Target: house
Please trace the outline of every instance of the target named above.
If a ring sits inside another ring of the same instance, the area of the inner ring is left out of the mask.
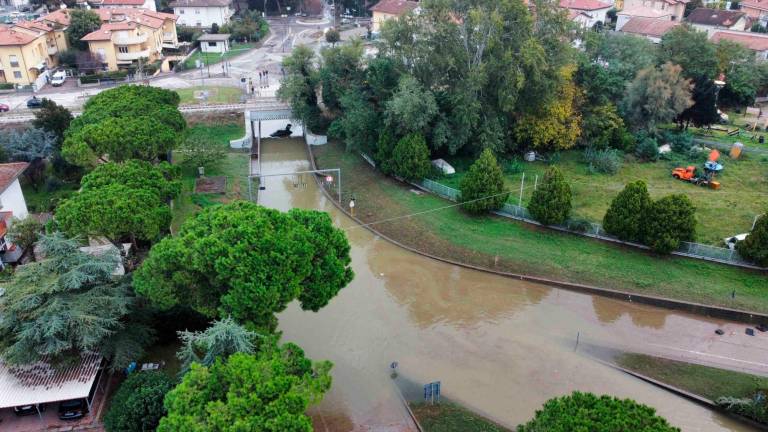
[[[178,17],[178,24],[186,26],[209,28],[215,23],[219,26],[228,23],[235,12],[232,4],[232,0],[175,0],[168,4],[174,10],[174,14]]]
[[[765,26],[768,22],[768,0],[743,0],[740,4],[740,10],[746,14],[752,21],[758,21]]]
[[[631,34],[644,37],[655,43],[660,43],[662,36],[676,26],[682,24],[678,21],[663,20],[651,18],[636,17],[631,19],[623,25],[620,31],[622,33]]]
[[[695,8],[685,20],[698,30],[706,31],[709,37],[717,30],[722,29],[727,30],[742,31],[746,30],[748,19],[747,15],[743,12],[730,10],[725,10],[702,8]]]
[[[46,34],[27,31],[14,27],[0,27],[0,83],[12,83],[20,85],[37,84],[41,86],[45,84],[49,61]]]
[[[590,26],[589,24],[592,19],[591,15],[585,12],[579,11],[568,11],[568,19],[572,21],[577,24],[581,28],[589,28]],[[578,42],[577,46],[580,46],[581,41]]]
[[[23,252],[20,248],[6,240],[6,234],[14,218],[19,219],[24,219],[29,215],[24,196],[19,182],[19,178],[29,165],[27,162],[16,162],[0,164],[0,267],[4,267],[4,263],[12,263],[18,261]]]
[[[95,8],[116,8],[120,9],[127,8],[137,8],[147,10],[156,11],[155,0],[90,0],[89,4]]]
[[[418,10],[419,4],[417,1],[403,0],[382,0],[368,9],[372,12],[372,32],[379,33],[382,23],[390,19],[398,18],[409,12]]]
[[[768,60],[768,34],[747,32],[741,32],[722,30],[718,30],[713,33],[710,39],[710,42],[717,43],[723,40],[726,40],[737,43],[753,51],[758,60]]]
[[[106,8],[95,10],[99,15],[103,23],[99,29],[84,36],[81,40],[87,42],[91,52],[100,59],[105,70],[115,71],[121,68],[136,67],[140,65],[157,61],[163,57],[162,52],[163,48],[173,48],[178,46],[178,41],[175,24],[177,19],[176,15],[140,9],[128,9]]]
[[[230,46],[229,44],[230,34],[206,34],[198,38],[198,42],[200,43],[200,48],[203,53],[224,53],[229,51]]]
[[[583,22],[585,23],[584,27],[591,28],[598,23],[604,24],[606,21],[606,14],[613,6],[612,4],[602,2],[598,0],[560,0],[559,6],[572,12],[576,12],[585,14],[590,18],[586,20],[581,19],[579,22]]]
[[[49,68],[58,64],[58,54],[68,49],[68,41],[65,33],[66,27],[38,19],[34,21],[19,21],[14,26],[17,30],[28,32],[33,35],[44,34],[46,40]]]
[[[624,0],[623,11],[639,8],[647,8],[662,12],[669,13],[671,20],[679,21],[683,20],[686,4],[691,0]]]
[[[653,19],[663,21],[672,21],[672,15],[670,11],[663,11],[644,6],[637,6],[633,7],[627,8],[617,13],[617,17],[616,30],[619,32],[628,21],[634,18],[640,18]]]

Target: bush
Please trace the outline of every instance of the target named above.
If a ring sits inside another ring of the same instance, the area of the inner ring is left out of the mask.
[[[430,153],[425,140],[421,134],[411,134],[399,140],[392,153],[391,166],[393,174],[409,181],[419,181],[428,175],[431,168]]]
[[[759,217],[749,235],[743,241],[736,243],[737,250],[742,257],[751,261],[760,266],[768,267],[768,212]]]
[[[93,74],[95,75],[89,75],[81,76],[79,79],[81,84],[91,84],[98,83],[101,77],[99,75]]]
[[[695,240],[696,221],[695,216],[695,207],[686,195],[674,194],[661,198],[653,203],[650,208],[647,225],[645,228],[644,243],[652,248],[657,253],[669,253],[677,249],[682,241],[691,241]]]
[[[498,209],[502,207],[508,196],[504,191],[504,179],[502,171],[495,157],[490,149],[485,149],[478,158],[472,165],[466,175],[462,178],[460,186],[460,199],[463,203],[462,207],[467,211],[474,214],[479,214]],[[478,200],[485,197],[490,197],[490,198]]]
[[[8,229],[8,239],[19,246],[24,250],[32,248],[37,241],[39,236],[43,231],[43,225],[34,217],[29,216],[21,220],[15,219]]]
[[[645,223],[644,218],[646,218],[652,204],[646,185],[643,181],[639,180],[628,184],[624,188],[613,200],[603,219],[603,227],[606,232],[615,236],[624,241],[643,242],[643,228]]]
[[[512,175],[524,172],[524,165],[520,160],[516,158],[510,159],[505,159],[501,161],[501,165],[504,173],[508,175]]]
[[[543,224],[548,225],[561,224],[567,220],[572,206],[571,201],[572,194],[570,187],[564,178],[562,173],[556,166],[552,166],[547,171],[542,182],[534,192],[528,207],[530,214],[538,221]]]
[[[674,152],[681,154],[688,154],[692,148],[693,142],[693,137],[691,133],[687,131],[686,131],[676,133],[674,132],[665,132],[663,138],[665,142],[669,144]]]
[[[579,431],[602,432],[627,431],[680,432],[678,428],[673,427],[663,418],[656,415],[654,409],[629,399],[620,399],[605,395],[599,397],[590,393],[575,392],[570,395],[552,399],[546,402],[541,410],[537,410],[534,419],[526,424],[518,426],[517,432],[560,431]]]
[[[644,134],[637,137],[637,141],[636,148],[635,152],[637,157],[645,161],[654,161],[658,160],[659,156],[659,151],[658,144],[655,138]]]
[[[0,83],[0,90],[4,90],[13,89],[15,88],[15,84],[11,83]]]
[[[608,148],[600,150],[598,150],[591,147],[585,150],[584,154],[584,158],[590,172],[595,173],[616,174],[621,167],[623,159],[622,155],[618,150]]]
[[[165,396],[174,386],[174,381],[162,372],[153,371],[133,372],[121,385],[113,398],[109,409],[104,418],[105,429],[109,432],[137,432],[154,431],[162,418],[167,413],[163,404]]]
[[[393,135],[389,131],[386,127],[381,132],[378,139],[375,152],[372,156],[378,167],[383,173],[388,175],[392,174],[392,155],[397,142]]]
[[[764,400],[765,396],[760,393],[760,398],[762,402],[758,400],[757,396],[752,399],[744,398],[722,397],[718,398],[715,402],[719,407],[723,408],[727,411],[733,413],[752,419],[763,424],[768,424],[768,412]]]

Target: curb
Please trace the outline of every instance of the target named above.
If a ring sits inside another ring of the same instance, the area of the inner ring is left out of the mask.
[[[768,323],[768,315],[761,313],[708,305],[648,295],[632,293],[618,290],[544,278],[536,276],[500,271],[465,263],[433,255],[403,244],[379,232],[352,215],[323,188],[317,176],[313,176],[319,188],[335,207],[352,220],[375,235],[380,237],[399,247],[422,256],[454,265],[470,269],[524,281],[529,281],[564,289],[607,297],[629,302],[633,302],[705,316],[751,324]],[[318,170],[311,146],[307,145],[307,150],[312,170]]]

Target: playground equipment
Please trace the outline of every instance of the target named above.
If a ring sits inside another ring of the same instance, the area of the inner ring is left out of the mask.
[[[708,160],[704,163],[702,173],[696,166],[679,167],[672,169],[672,177],[680,180],[689,182],[696,185],[708,187],[712,189],[720,189],[720,182],[714,180],[714,178],[723,168],[722,164],[716,162],[719,158],[720,154],[718,150],[712,150],[709,155]]]

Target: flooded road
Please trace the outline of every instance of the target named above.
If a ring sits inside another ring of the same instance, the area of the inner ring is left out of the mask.
[[[740,325],[533,284],[448,265],[403,250],[355,226],[324,197],[311,177],[268,177],[258,199],[261,205],[286,210],[296,207],[328,211],[337,225],[346,228],[352,247],[352,265],[356,274],[354,281],[318,313],[301,311],[295,302],[278,317],[284,340],[299,343],[312,358],[333,361],[333,387],[321,405],[312,410],[317,431],[375,430],[380,431],[411,430],[389,374],[389,364],[397,360],[400,374],[419,384],[441,380],[443,394],[511,428],[528,420],[547,399],[579,390],[632,398],[656,408],[660,414],[685,431],[746,431],[752,429],[597,362],[590,355],[624,349],[765,373],[768,369],[761,361],[768,348],[758,337],[747,339]],[[264,173],[290,172],[309,169],[305,147],[300,140],[264,140],[261,166]],[[720,326],[727,334],[718,338],[713,331]]]

